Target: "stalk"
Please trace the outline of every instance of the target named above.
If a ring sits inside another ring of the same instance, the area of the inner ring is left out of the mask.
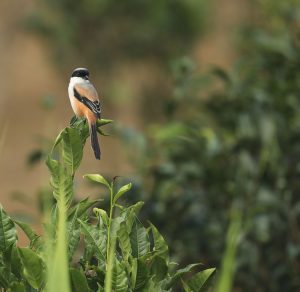
[[[109,217],[108,226],[107,243],[107,249],[106,262],[108,263],[110,247],[110,242],[111,226],[113,210],[113,184],[112,182],[110,189],[109,187],[110,193],[110,208]]]
[[[107,242],[107,246],[106,251],[107,249],[106,262],[106,268],[105,287],[105,292],[111,292],[112,290],[112,280],[113,260],[113,255],[114,247],[111,246],[111,229],[113,210],[113,206],[114,208],[113,201],[113,183],[112,181],[110,188],[110,207],[109,216],[108,227]]]

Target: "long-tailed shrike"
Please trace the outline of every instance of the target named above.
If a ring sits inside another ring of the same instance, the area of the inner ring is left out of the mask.
[[[85,117],[88,123],[90,131],[91,141],[92,148],[96,159],[100,159],[101,152],[97,136],[97,127],[96,123],[100,116],[101,112],[100,103],[96,89],[93,85],[89,80],[89,71],[85,68],[76,68],[72,73],[68,89],[68,92],[72,108],[77,117]]]

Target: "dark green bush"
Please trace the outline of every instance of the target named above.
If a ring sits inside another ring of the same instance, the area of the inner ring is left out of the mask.
[[[39,4],[37,8],[27,19],[27,25],[50,41],[56,55],[63,64],[80,62],[88,64],[99,70],[98,64],[102,65],[100,70],[106,71],[111,67],[106,65],[116,64],[116,60],[127,58],[149,58],[165,62],[178,55],[186,52],[202,31],[205,18],[205,10],[206,6],[202,0],[132,0],[126,1],[108,0],[75,1],[65,0],[57,1],[47,0]]]
[[[294,0],[294,6],[277,3],[279,9],[268,0],[264,11],[269,12],[272,7],[274,14],[268,16],[271,23],[264,23],[259,27],[248,28],[245,32],[242,46],[244,54],[229,73],[215,67],[212,73],[205,76],[197,75],[191,62],[183,60],[175,65],[174,93],[165,106],[166,124],[150,124],[142,151],[147,203],[146,215],[154,219],[153,221],[174,244],[171,251],[184,262],[193,260],[194,255],[201,255],[207,263],[219,266],[223,255],[230,211],[233,203],[243,211],[243,225],[240,244],[236,260],[236,275],[234,287],[242,291],[298,291],[300,287],[300,239],[299,235],[300,211],[299,197],[300,187],[299,181],[300,169],[300,57],[299,34],[299,3]]]

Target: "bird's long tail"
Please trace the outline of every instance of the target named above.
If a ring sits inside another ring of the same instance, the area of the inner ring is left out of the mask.
[[[95,158],[99,160],[100,160],[101,153],[99,144],[97,134],[97,127],[95,123],[91,123],[90,125],[90,129],[91,145],[94,152]]]

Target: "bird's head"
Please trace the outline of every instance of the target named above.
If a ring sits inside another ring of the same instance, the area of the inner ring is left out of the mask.
[[[89,80],[89,73],[88,69],[84,68],[76,68],[72,73],[71,78],[73,77],[77,77],[81,78],[85,80]]]

